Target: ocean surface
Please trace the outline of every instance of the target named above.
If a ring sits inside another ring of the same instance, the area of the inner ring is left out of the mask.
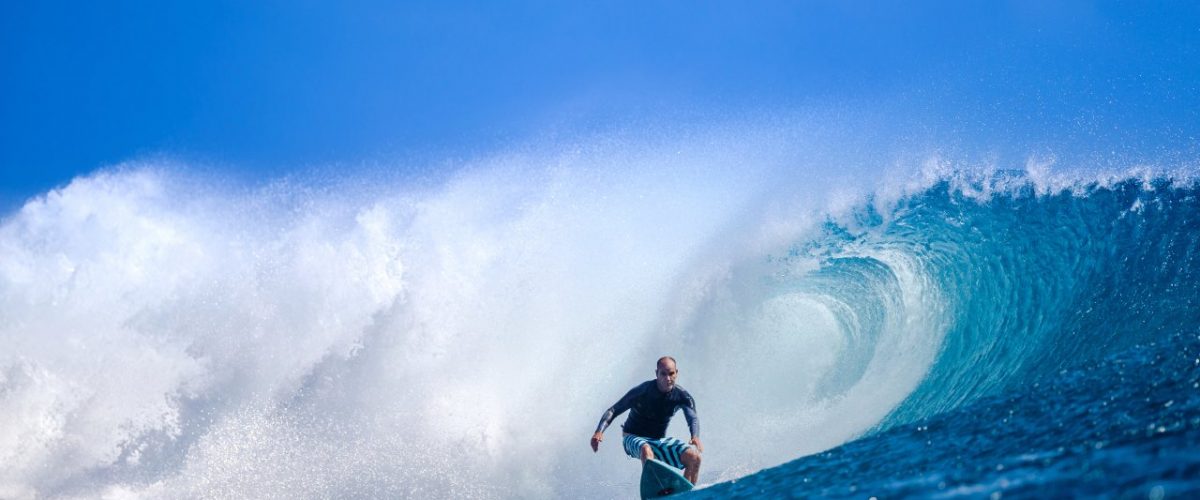
[[[1100,360],[1086,362],[1007,394],[988,397],[945,413],[882,431],[839,447],[742,478],[697,491],[692,498],[825,498],[1050,498],[1075,497],[1148,498],[1195,498],[1200,492],[1200,408],[1194,395],[1200,388],[1200,333],[1193,331],[1173,334]]]
[[[706,450],[698,497],[1057,497],[1184,498],[1200,493],[1200,186],[1189,169],[1136,166],[1102,171],[1032,162],[1022,168],[967,166],[939,158],[899,171],[806,170],[756,145],[697,147],[661,144],[498,156],[421,178],[281,179],[249,187],[171,164],[135,163],[97,172],[30,200],[0,221],[0,498],[628,498],[636,495],[638,462],[623,456],[614,431],[595,454],[587,442],[601,413],[634,384],[650,378],[658,355],[678,358],[681,384],[696,396]],[[687,433],[680,416],[668,432]]]

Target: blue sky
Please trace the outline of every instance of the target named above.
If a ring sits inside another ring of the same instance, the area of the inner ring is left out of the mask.
[[[0,206],[6,207],[95,169],[133,158],[165,155],[263,178],[321,164],[468,156],[553,130],[584,133],[644,120],[695,121],[753,112],[803,113],[807,107],[877,108],[896,117],[892,125],[1018,154],[1039,148],[1170,151],[1196,157],[1200,116],[1200,2],[892,2],[653,2],[402,2],[218,1],[196,2],[2,2],[0,10]]]

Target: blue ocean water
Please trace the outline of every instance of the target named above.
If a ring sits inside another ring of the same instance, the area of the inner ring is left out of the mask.
[[[860,295],[861,290],[837,284],[841,279],[891,281],[888,266],[869,259],[842,256],[849,247],[897,248],[925,266],[948,298],[953,320],[933,366],[914,392],[865,436],[829,450],[695,492],[693,498],[793,497],[911,497],[944,498],[1056,497],[1185,498],[1200,494],[1200,260],[1200,190],[1193,181],[1153,177],[1094,180],[1046,190],[1017,172],[982,178],[948,178],[900,200],[889,213],[862,208],[851,225],[827,222],[823,236],[796,246],[789,258],[820,257],[820,270],[798,278],[799,287],[820,276],[823,287]],[[866,294],[856,297],[860,304],[879,299]]]
[[[978,498],[1040,497],[1190,498],[1200,492],[1200,408],[1195,395],[1200,384],[1197,362],[1200,357],[1200,334],[1193,328],[1096,361],[1070,368],[1006,395],[989,397],[936,416],[888,429],[825,452],[799,459],[737,480],[699,490],[692,496],[701,498],[816,497],[859,498],[871,497]]]

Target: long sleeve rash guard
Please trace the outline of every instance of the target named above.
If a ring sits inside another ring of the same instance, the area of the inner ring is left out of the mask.
[[[624,432],[652,439],[661,439],[665,435],[670,419],[678,409],[682,408],[692,437],[699,437],[699,427],[694,400],[686,390],[677,385],[671,391],[664,393],[658,390],[655,380],[650,380],[633,388],[603,414],[596,431],[603,432],[617,416],[629,409],[630,413],[622,427]]]

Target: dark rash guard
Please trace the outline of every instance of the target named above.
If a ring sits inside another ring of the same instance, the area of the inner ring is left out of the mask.
[[[629,409],[631,413],[621,428],[627,433],[652,439],[661,439],[665,435],[670,419],[678,409],[682,408],[692,437],[699,437],[699,427],[694,401],[690,394],[680,386],[676,385],[671,391],[664,393],[658,390],[655,380],[650,380],[633,388],[604,413],[598,425],[597,432],[603,432],[617,416]]]

